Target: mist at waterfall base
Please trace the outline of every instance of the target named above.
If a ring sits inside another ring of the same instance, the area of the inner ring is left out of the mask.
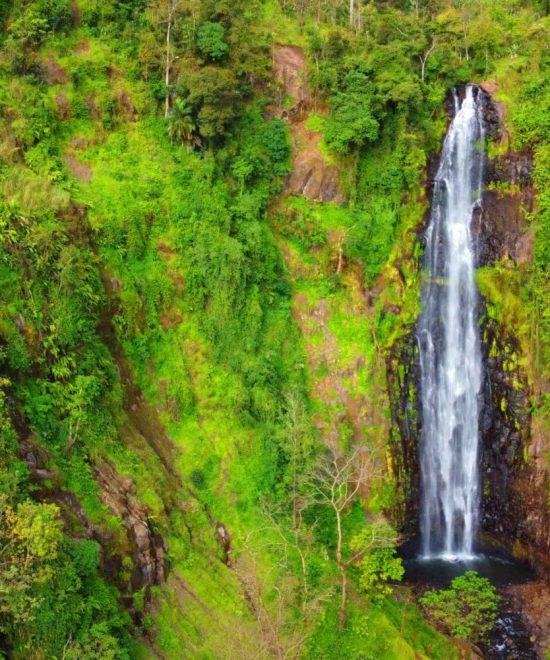
[[[532,575],[529,567],[494,549],[481,547],[478,540],[481,494],[479,419],[480,408],[479,393],[482,381],[482,358],[479,319],[479,300],[475,278],[477,244],[472,229],[473,216],[481,212],[485,154],[484,96],[477,86],[467,85],[463,94],[453,93],[454,115],[445,138],[434,183],[430,215],[425,237],[424,271],[426,278],[422,293],[422,311],[415,331],[419,349],[421,434],[419,441],[420,476],[420,537],[401,547],[408,581],[444,585],[467,570],[474,570],[501,585],[528,580]]]

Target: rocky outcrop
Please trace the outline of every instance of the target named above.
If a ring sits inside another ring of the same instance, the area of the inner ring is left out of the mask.
[[[273,67],[276,79],[281,85],[282,91],[292,99],[291,108],[281,111],[281,115],[286,118],[298,119],[312,108],[312,100],[307,81],[307,58],[302,48],[296,46],[279,44],[274,47],[273,58]],[[278,102],[281,108],[286,104],[282,97]]]
[[[149,521],[147,508],[138,502],[134,481],[128,477],[121,476],[112,464],[104,462],[93,468],[101,500],[122,523],[125,531],[125,540],[120,539],[116,533],[100,525],[92,523],[75,494],[64,490],[60,474],[56,471],[48,468],[50,458],[47,450],[32,441],[30,436],[20,442],[20,451],[38,491],[43,499],[57,504],[71,536],[96,540],[101,545],[103,572],[109,579],[132,591],[164,582],[167,575],[166,545],[160,534],[154,532]],[[133,571],[129,581],[121,580],[122,559],[127,554],[131,555]]]
[[[132,578],[132,589],[137,590],[145,586],[150,586],[164,582],[166,578],[167,566],[165,543],[161,536],[153,531],[148,516],[147,508],[137,501],[134,482],[128,477],[122,477],[110,463],[105,462],[95,468],[95,476],[99,486],[101,499],[122,522],[127,531],[134,567]]]
[[[306,128],[305,122],[299,122],[294,126],[293,131],[294,141],[292,172],[287,182],[287,190],[293,195],[302,195],[311,200],[326,202],[333,201],[344,201],[339,189],[339,171],[334,165],[327,165],[325,158],[320,148],[321,135]]]
[[[307,81],[307,60],[304,52],[300,47],[285,45],[275,45],[273,59],[274,76],[279,84],[282,93],[276,106],[270,108],[271,113],[288,121],[291,127],[292,143],[292,171],[287,181],[286,190],[293,195],[302,195],[312,200],[327,202],[332,201],[343,201],[343,196],[340,189],[339,172],[335,164],[328,162],[321,147],[322,133],[308,127],[308,119],[313,111],[321,115],[326,114],[327,109],[315,100]]]
[[[518,153],[508,152],[489,161],[486,175],[487,185],[483,198],[483,211],[476,220],[478,233],[480,237],[480,247],[479,262],[484,265],[493,264],[506,257],[510,258],[519,266],[531,263],[533,252],[533,235],[526,225],[526,214],[533,211],[534,195],[531,179],[532,159],[529,153]]]
[[[530,630],[530,639],[539,657],[547,657],[546,653],[550,647],[550,585],[544,581],[535,581],[525,584],[509,587],[506,594],[513,608],[517,611],[521,611],[522,615]]]

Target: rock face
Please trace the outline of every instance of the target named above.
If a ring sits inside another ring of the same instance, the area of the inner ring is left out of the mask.
[[[539,421],[531,416],[531,400],[537,398],[542,388],[530,364],[529,347],[519,341],[520,328],[511,324],[501,325],[494,319],[486,318],[483,329],[485,378],[481,393],[483,404],[480,427],[483,450],[482,462],[483,480],[482,527],[494,542],[502,544],[516,555],[528,558],[540,575],[550,579],[550,509],[548,502],[550,480],[547,457],[550,447],[550,439],[539,426]],[[533,234],[527,223],[526,215],[533,211],[535,195],[531,178],[532,160],[530,152],[516,153],[508,150],[488,161],[482,214],[479,220],[480,265],[493,265],[503,260],[507,267],[521,274],[531,264],[533,255]],[[491,137],[502,147],[507,145],[507,134],[504,123],[505,109],[487,97],[487,120]]]
[[[31,437],[20,440],[20,452],[28,467],[33,481],[44,499],[57,504],[68,527],[76,537],[93,539],[98,542],[102,549],[102,561],[104,574],[114,582],[119,582],[123,556],[130,555],[132,559],[133,569],[129,584],[125,581],[123,586],[133,592],[144,587],[162,583],[166,580],[168,565],[166,557],[166,546],[162,537],[151,529],[147,509],[137,501],[134,482],[128,477],[122,477],[111,464],[105,462],[93,468],[98,485],[101,500],[123,524],[126,534],[126,540],[122,544],[119,537],[110,531],[91,522],[77,497],[71,492],[62,490],[59,474],[46,468],[49,458],[47,451],[34,443]],[[53,482],[53,487],[43,486],[46,480]]]
[[[550,588],[547,582],[541,581],[537,581],[509,587],[507,595],[516,611],[521,611],[523,616],[529,627],[531,634],[531,639],[539,658],[547,657],[546,653],[550,646]]]
[[[529,559],[538,573],[546,579],[550,579],[550,509],[547,496],[550,491],[550,476],[548,470],[548,457],[550,449],[550,439],[541,426],[541,420],[531,417],[531,402],[534,396],[534,388],[527,375],[519,342],[491,320],[484,329],[484,345],[486,356],[486,376],[482,392],[484,407],[480,422],[483,447],[483,488],[482,527],[493,543],[501,544],[517,556]]]
[[[132,579],[132,589],[137,590],[145,586],[160,584],[165,581],[167,571],[166,546],[161,536],[153,532],[147,514],[147,509],[139,503],[135,495],[135,485],[130,478],[120,476],[111,464],[106,462],[95,468],[95,474],[100,490],[100,498],[122,522],[126,530],[132,553],[134,568]]]
[[[273,64],[275,78],[280,85],[283,93],[277,106],[271,109],[272,113],[287,120],[290,124],[292,136],[292,171],[287,181],[287,191],[293,195],[302,195],[312,200],[327,202],[332,201],[344,201],[340,189],[338,167],[328,162],[321,148],[321,133],[308,128],[308,119],[314,110],[321,115],[326,114],[327,109],[315,101],[307,82],[307,59],[302,49],[296,46],[276,45],[274,49]]]
[[[484,194],[482,217],[477,218],[477,229],[481,239],[479,260],[481,264],[493,264],[506,257],[510,258],[519,266],[530,263],[533,255],[533,233],[526,228],[525,215],[533,210],[534,196],[531,180],[532,159],[529,153],[518,154],[512,152],[489,160],[486,174],[487,188]]]
[[[292,98],[293,102],[291,109],[291,113],[286,113],[287,117],[290,114],[291,118],[296,118],[310,109],[312,100],[307,83],[307,60],[304,51],[300,48],[296,46],[284,45],[276,45],[273,54],[273,65],[276,78],[281,84],[285,94]]]
[[[408,536],[416,536],[419,530],[420,470],[417,444],[420,433],[420,423],[418,394],[420,381],[418,346],[414,332],[410,332],[399,340],[393,347],[386,363],[386,369],[391,409],[391,441],[390,450],[392,475],[397,485],[399,494],[398,503],[398,511],[394,512],[395,524]]]
[[[287,182],[287,189],[293,195],[302,195],[312,200],[325,202],[334,201],[344,201],[339,189],[339,173],[335,165],[327,165],[319,146],[321,139],[320,134],[307,129],[304,121],[294,124],[293,131],[293,157],[292,172]]]
[[[486,322],[483,335],[484,365],[484,380],[481,392],[482,407],[480,418],[480,432],[483,450],[482,461],[483,495],[482,504],[482,527],[494,540],[503,539],[509,541],[515,537],[522,523],[521,502],[517,501],[515,485],[522,471],[524,462],[523,450],[528,444],[530,435],[529,402],[529,387],[525,376],[518,364],[519,344],[513,337],[506,337],[495,321],[491,319]]]

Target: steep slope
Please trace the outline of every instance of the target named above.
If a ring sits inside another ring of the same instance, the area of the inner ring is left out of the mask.
[[[392,349],[418,316],[418,232],[427,203],[422,181],[428,156],[437,149],[445,124],[443,101],[447,87],[508,56],[504,45],[471,45],[465,60],[453,2],[435,13],[402,11],[398,3],[371,4],[352,30],[341,8],[307,3],[113,0],[2,2],[0,130],[0,268],[2,307],[0,314],[0,549],[9,558],[0,569],[0,645],[13,657],[197,658],[318,657],[449,658],[465,652],[424,620],[408,589],[394,586],[400,575],[394,527],[405,528],[409,465],[397,448],[396,410],[389,405],[404,373]],[[353,492],[365,465],[372,471],[342,509],[339,529],[321,477],[327,457],[349,470],[342,491]],[[512,14],[513,28],[543,61],[546,23],[530,8]],[[531,438],[541,468],[546,439],[542,411]],[[426,54],[437,26],[445,27],[444,47]],[[542,146],[535,166],[542,188],[546,152]],[[539,502],[546,481],[537,467],[533,477]],[[539,358],[537,393],[544,390],[545,359]],[[537,325],[542,352],[549,345],[542,325]],[[524,117],[525,144],[534,141]],[[349,595],[342,607],[342,584]]]

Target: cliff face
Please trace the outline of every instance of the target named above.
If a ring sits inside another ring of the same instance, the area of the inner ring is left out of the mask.
[[[394,514],[399,526],[407,536],[415,536],[419,530],[419,489],[420,471],[418,451],[418,440],[421,428],[420,422],[418,394],[419,388],[419,365],[418,345],[413,331],[401,338],[393,347],[387,360],[386,368],[391,409],[391,452],[393,473],[399,489],[401,510]]]
[[[550,577],[550,510],[548,504],[549,480],[547,454],[550,449],[549,439],[543,430],[541,420],[531,414],[544,388],[537,375],[534,357],[536,339],[533,335],[526,309],[529,301],[524,288],[533,255],[533,232],[526,220],[535,207],[535,192],[531,178],[532,158],[529,152],[518,153],[509,149],[504,107],[488,98],[488,130],[500,153],[488,161],[483,213],[479,221],[480,263],[484,268],[480,278],[481,293],[484,297],[483,342],[485,365],[485,380],[482,390],[483,409],[480,426],[483,448],[483,498],[482,527],[492,540],[504,545],[518,556],[529,558],[538,572],[545,577]],[[488,84],[485,89],[494,92],[494,85]]]
[[[533,234],[526,219],[534,206],[535,193],[531,180],[531,157],[529,153],[515,153],[509,149],[504,107],[491,99],[496,87],[484,84],[487,130],[491,145],[486,169],[482,213],[474,219],[479,248],[482,342],[484,362],[484,378],[480,395],[482,406],[480,422],[483,491],[481,524],[485,540],[503,547],[517,556],[530,559],[539,573],[547,578],[550,574],[550,516],[548,504],[549,481],[547,456],[550,449],[550,441],[540,420],[532,416],[532,407],[544,385],[538,382],[532,363],[533,341],[522,295],[533,253]],[[413,536],[418,530],[419,472],[417,444],[421,428],[420,408],[418,398],[418,356],[413,327],[409,333],[395,344],[388,359],[388,380],[392,409],[393,440],[392,445],[393,464],[402,494],[402,529]],[[430,185],[435,169],[432,164],[427,177],[426,193],[430,195]]]

